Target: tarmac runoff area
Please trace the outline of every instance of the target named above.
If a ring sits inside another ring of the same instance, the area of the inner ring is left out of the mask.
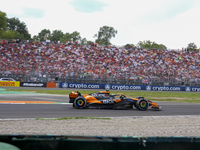
[[[12,99],[12,97],[18,97],[16,96],[20,97],[18,96],[24,97],[35,96],[39,96],[42,98],[40,99],[44,99],[42,97],[48,96],[46,95],[52,96],[52,94],[42,94],[38,93],[24,92],[8,91],[5,90],[7,89],[0,88],[0,96],[3,95],[3,97],[7,97],[8,99],[8,97]],[[0,104],[69,104],[67,103],[54,102],[48,101],[30,101],[26,100],[22,101],[20,100],[16,101],[12,100],[14,101],[4,100],[0,99]],[[60,96],[59,95],[56,95],[56,96]],[[62,96],[64,95],[60,95],[61,96]]]
[[[6,89],[0,88],[0,94],[5,94],[3,95],[7,94],[5,95],[12,94],[18,94],[16,95],[23,94],[30,94],[30,92],[22,92],[10,91],[6,91]],[[38,93],[34,93],[32,94],[36,94]]]
[[[200,115],[186,115],[180,116],[156,116],[122,117],[109,117],[109,120],[105,119],[79,119],[57,120],[49,120],[51,119],[43,120],[39,120],[26,118],[16,119],[0,119],[0,134],[5,134],[34,135],[45,135],[49,134],[56,135],[64,135],[103,136],[129,136],[152,137],[159,137],[164,136],[168,137],[175,136],[200,137]],[[25,92],[13,92],[7,93],[7,92],[3,94],[5,91],[0,91],[0,93],[7,97],[12,97],[16,94],[24,94],[24,96],[31,93]]]

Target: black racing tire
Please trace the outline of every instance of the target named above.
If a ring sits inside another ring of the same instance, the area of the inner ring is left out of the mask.
[[[143,98],[141,99],[139,99],[136,103],[136,107],[138,110],[145,111],[148,109],[149,104],[147,100]]]
[[[86,99],[83,97],[77,97],[74,101],[73,106],[77,108],[78,109],[84,109],[86,107],[87,103]]]

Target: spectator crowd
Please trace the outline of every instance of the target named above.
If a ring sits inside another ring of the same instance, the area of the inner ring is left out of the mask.
[[[185,51],[165,50],[147,49],[116,47],[100,47],[92,45],[76,45],[35,42],[21,42],[17,43],[13,42],[0,41],[0,74],[34,75],[41,76],[48,74],[49,75],[53,74],[59,77],[74,76],[82,78],[89,76],[95,79],[102,78],[130,79],[131,80],[140,78],[147,81],[153,79],[174,80],[178,81],[187,80],[198,82],[200,81],[200,56],[199,52]]]

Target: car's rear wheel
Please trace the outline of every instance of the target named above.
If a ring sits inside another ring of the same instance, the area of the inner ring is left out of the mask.
[[[85,98],[83,97],[77,97],[74,101],[74,103],[73,103],[76,108],[81,109],[85,108],[87,103]]]
[[[144,111],[148,109],[149,104],[147,100],[143,98],[141,99],[139,99],[136,103],[136,108],[142,111]]]

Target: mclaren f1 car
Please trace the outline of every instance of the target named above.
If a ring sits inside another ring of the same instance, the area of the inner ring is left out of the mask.
[[[119,109],[123,109],[136,108],[139,110],[144,111],[148,109],[148,107],[150,107],[154,109],[161,109],[161,107],[156,103],[149,100],[147,100],[143,97],[131,98],[126,97],[124,94],[117,94],[113,95],[108,91],[101,91],[89,94],[81,95],[81,93],[77,91],[72,91],[69,95],[69,102],[74,104],[72,106],[78,109],[89,108],[100,108]]]

